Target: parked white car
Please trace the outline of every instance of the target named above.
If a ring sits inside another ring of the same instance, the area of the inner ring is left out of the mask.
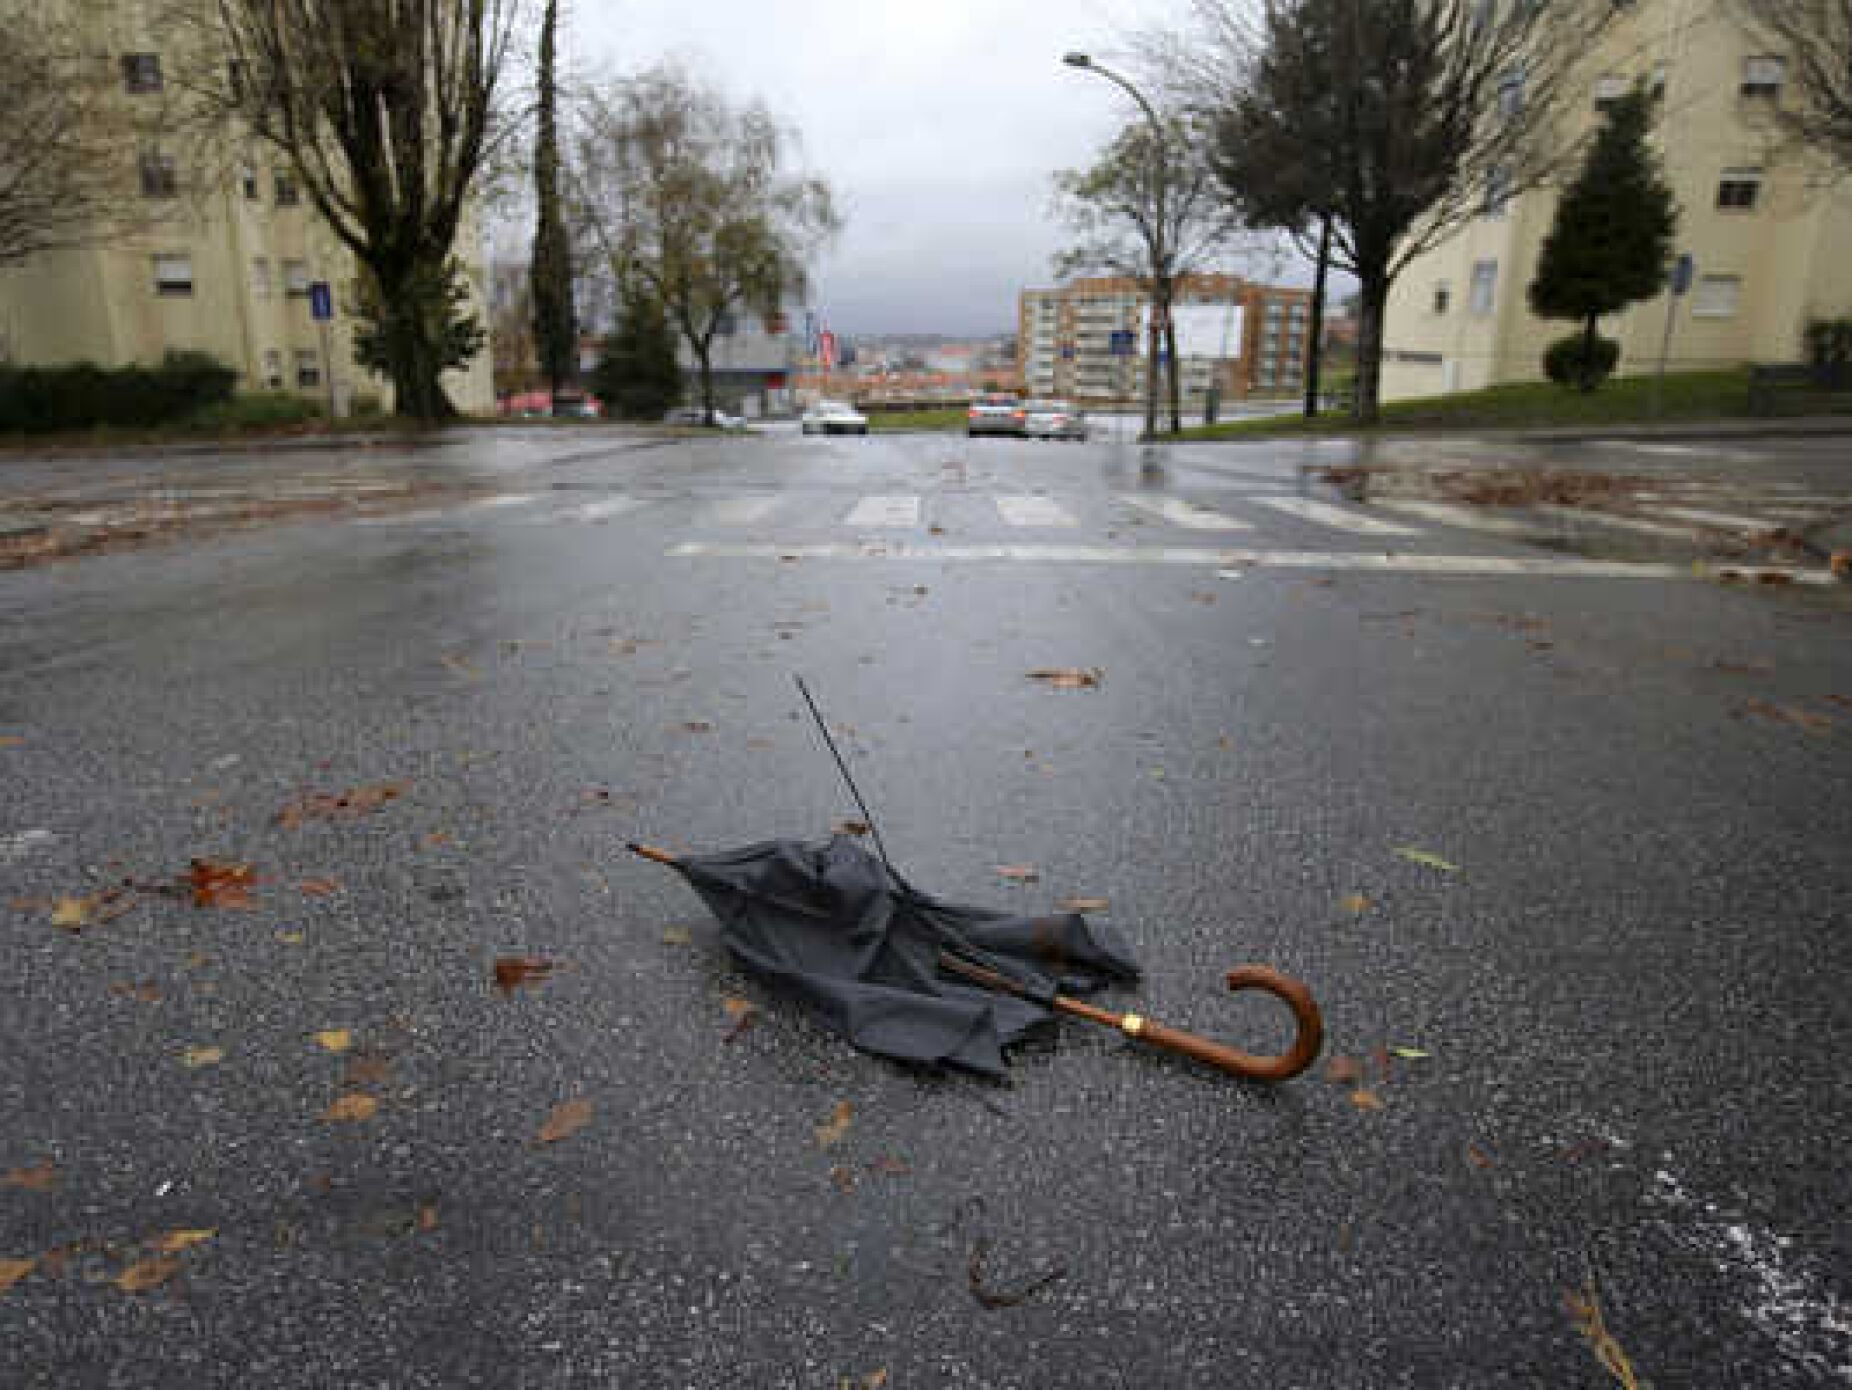
[[[1072,404],[1064,401],[1033,401],[1025,404],[1023,432],[1028,438],[1037,439],[1085,441],[1089,433],[1085,414]]]
[[[846,402],[821,400],[804,413],[801,424],[802,434],[847,434],[866,435],[870,429],[867,418]]]

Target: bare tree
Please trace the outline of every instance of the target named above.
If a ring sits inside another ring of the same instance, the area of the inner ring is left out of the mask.
[[[674,66],[662,66],[626,82],[587,92],[582,108],[576,163],[577,208],[605,262],[621,303],[647,300],[658,304],[697,362],[703,407],[710,423],[716,406],[711,363],[714,338],[745,310],[768,320],[779,313],[787,296],[803,293],[809,257],[840,224],[826,183],[784,169],[795,136],[757,102],[740,108]]]
[[[1733,0],[1749,32],[1768,47],[1765,57],[1784,64],[1776,80],[1778,100],[1768,111],[1777,126],[1803,146],[1823,156],[1841,173],[1852,172],[1852,0]]]
[[[440,376],[478,338],[458,316],[462,295],[452,255],[460,225],[498,132],[498,88],[509,65],[518,0],[213,0],[197,27],[195,50],[226,66],[198,76],[193,88],[211,111],[230,114],[286,155],[311,202],[362,268],[361,304],[373,318],[368,338],[393,386],[399,413],[427,421],[455,415]]]
[[[0,31],[8,42],[5,80],[0,82],[0,265],[14,264],[40,252],[105,242],[156,217],[163,204],[141,197],[135,181],[138,140],[160,126],[147,107],[135,112],[122,92],[123,77],[113,62],[88,51],[75,27],[60,24],[29,0],[0,0]]]
[[[1181,404],[1172,310],[1177,280],[1202,268],[1235,230],[1236,220],[1203,156],[1207,133],[1174,116],[1156,123],[1141,121],[1125,127],[1090,168],[1059,171],[1055,176],[1057,210],[1077,240],[1055,258],[1056,273],[1064,277],[1091,269],[1137,280],[1150,296],[1145,433],[1151,437],[1158,433],[1156,375],[1167,359],[1169,429],[1173,434],[1180,429]]]
[[[1278,225],[1308,243],[1313,230],[1329,227],[1332,263],[1358,277],[1361,329],[1354,417],[1365,424],[1377,419],[1386,299],[1396,278],[1414,259],[1442,243],[1475,218],[1554,175],[1578,150],[1565,137],[1565,112],[1582,94],[1575,70],[1612,12],[1608,0],[1578,0],[1546,5],[1523,0],[1263,0],[1248,23],[1243,0],[1201,0],[1208,44],[1223,60],[1196,65],[1197,104],[1212,113],[1216,131],[1212,161],[1228,196],[1255,225]]]

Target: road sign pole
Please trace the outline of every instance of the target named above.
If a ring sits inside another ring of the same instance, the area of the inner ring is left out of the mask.
[[[310,285],[310,305],[312,317],[318,325],[323,377],[326,390],[328,415],[331,420],[335,418],[338,406],[332,354],[331,323],[333,315],[332,294],[330,283],[318,280]]]
[[[1693,257],[1688,253],[1681,254],[1674,266],[1668,283],[1667,308],[1662,337],[1662,345],[1656,372],[1651,404],[1651,415],[1658,417],[1662,409],[1663,387],[1675,321],[1677,303],[1690,287],[1694,271]]]

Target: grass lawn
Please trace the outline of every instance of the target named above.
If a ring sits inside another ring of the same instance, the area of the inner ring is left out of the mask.
[[[1652,376],[1614,378],[1591,394],[1566,389],[1549,382],[1508,384],[1445,396],[1385,403],[1378,429],[1388,431],[1565,427],[1741,418],[1748,417],[1748,372],[1736,370],[1670,374],[1665,378],[1661,411],[1654,413]],[[1331,413],[1309,420],[1297,417],[1236,421],[1184,430],[1186,438],[1213,439],[1356,432],[1347,414]],[[1795,405],[1803,404],[1805,397],[1797,395]]]
[[[951,431],[964,429],[967,423],[967,407],[961,405],[930,409],[893,411],[867,410],[863,412],[868,418],[871,432],[906,430]]]

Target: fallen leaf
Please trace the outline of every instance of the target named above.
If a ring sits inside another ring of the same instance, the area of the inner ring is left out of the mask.
[[[1398,847],[1394,849],[1395,854],[1411,862],[1451,873],[1459,871],[1459,866],[1431,852],[1411,847]]]
[[[758,1006],[751,1000],[736,996],[730,996],[722,1000],[723,1010],[733,1025],[723,1040],[729,1043],[754,1022],[759,1012]]]
[[[836,823],[833,828],[833,834],[857,837],[867,836],[870,832],[870,827],[867,821],[848,819]]]
[[[1607,1328],[1597,1293],[1591,1281],[1584,1291],[1566,1291],[1565,1302],[1576,1331],[1587,1341],[1598,1362],[1624,1390],[1639,1390],[1639,1382],[1627,1355]]]
[[[1355,1058],[1347,1055],[1339,1054],[1329,1059],[1324,1070],[1325,1079],[1332,1084],[1355,1085],[1361,1082],[1363,1075],[1361,1063]]]
[[[494,983],[505,993],[524,986],[542,981],[549,977],[555,967],[550,959],[531,956],[508,956],[497,958],[494,963]]]
[[[402,780],[377,784],[357,786],[338,794],[310,793],[285,806],[276,817],[277,823],[286,828],[297,828],[309,821],[353,818],[371,813],[403,795],[408,785]]]
[[[1342,898],[1339,905],[1346,911],[1355,914],[1360,914],[1368,910],[1372,904],[1372,900],[1366,895],[1359,893],[1353,893]]]
[[[351,1092],[338,1098],[321,1113],[320,1118],[327,1122],[362,1122],[371,1118],[377,1113],[379,1102],[374,1096],[361,1092]]]
[[[352,1032],[345,1028],[320,1030],[312,1035],[316,1044],[326,1051],[337,1054],[346,1053],[352,1045]]]
[[[910,1173],[910,1165],[903,1160],[889,1156],[882,1156],[870,1161],[868,1166],[871,1171],[889,1175],[904,1175]]]
[[[1083,896],[1064,898],[1057,905],[1060,911],[1078,913],[1104,913],[1109,911],[1109,901],[1106,897]]]
[[[326,897],[341,891],[342,885],[337,879],[324,877],[304,879],[300,884],[298,889],[304,896],[315,897]]]
[[[151,1249],[166,1254],[177,1254],[214,1238],[217,1233],[216,1228],[208,1229],[179,1229],[171,1230],[146,1242]]]
[[[0,1295],[4,1294],[33,1271],[39,1262],[36,1258],[29,1257],[22,1259],[0,1258]]]
[[[421,842],[421,846],[428,849],[442,847],[450,843],[452,838],[447,832],[437,831],[426,835]]]
[[[1033,865],[1019,864],[1017,865],[998,865],[996,871],[1000,877],[1008,881],[1022,883],[1030,883],[1039,881],[1039,872]]]
[[[1841,579],[1852,579],[1852,550],[1833,551],[1829,561],[1829,571],[1835,577]]]
[[[1089,689],[1098,687],[1103,682],[1103,671],[1098,668],[1085,669],[1079,668],[1038,668],[1027,673],[1027,678],[1057,689]]]
[[[1403,1060],[1424,1060],[1430,1058],[1431,1054],[1427,1051],[1413,1047],[1397,1046],[1389,1049],[1392,1055]]]
[[[276,934],[276,938],[280,943],[288,945],[302,945],[306,939],[305,933],[301,931],[280,930]]]
[[[1217,597],[1214,593],[1199,591],[1193,591],[1190,596],[1193,601],[1207,605],[1212,605],[1217,601]]]
[[[1466,1153],[1469,1162],[1477,1168],[1486,1169],[1494,1166],[1496,1159],[1476,1145],[1469,1143]]]
[[[692,937],[690,932],[686,927],[672,926],[663,930],[662,939],[664,944],[680,946],[691,945]]]
[[[140,1261],[127,1267],[113,1281],[123,1292],[138,1293],[152,1289],[164,1283],[181,1269],[181,1261],[169,1255]]]
[[[1848,696],[1836,694],[1828,694],[1822,697],[1826,701],[1848,709],[1852,709],[1852,696]]]
[[[417,1229],[423,1232],[428,1232],[436,1229],[439,1224],[438,1206],[434,1203],[423,1203],[418,1208],[416,1221]]]
[[[68,930],[77,931],[89,924],[94,910],[94,901],[90,898],[61,897],[56,901],[51,917],[51,925]]]
[[[249,893],[258,881],[250,864],[217,862],[213,860],[194,858],[182,883],[191,889],[194,906],[201,908],[249,909],[255,906]]]
[[[159,1002],[162,997],[159,987],[154,981],[138,982],[112,982],[107,989],[112,996],[132,999],[147,1003]]]
[[[1831,717],[1811,711],[1795,705],[1782,705],[1759,699],[1750,699],[1735,712],[1736,716],[1751,715],[1777,722],[1786,722],[1815,733],[1831,730],[1834,722]]]
[[[350,1088],[382,1085],[390,1079],[391,1060],[382,1054],[368,1052],[348,1057],[345,1063],[342,1084]]]
[[[24,737],[16,735],[0,735],[0,748],[9,748],[23,746],[26,741]]]
[[[28,1191],[43,1192],[51,1190],[56,1181],[56,1171],[48,1157],[32,1167],[12,1170],[0,1177],[0,1187],[15,1188]]]
[[[218,1046],[187,1047],[182,1056],[183,1064],[191,1069],[197,1069],[218,1064],[224,1059],[224,1050]]]
[[[840,1191],[847,1192],[853,1190],[857,1176],[853,1169],[840,1165],[831,1167],[829,1174],[830,1180]]]
[[[590,1121],[593,1109],[591,1102],[584,1099],[576,1099],[558,1104],[538,1131],[535,1142],[539,1144],[549,1144],[565,1139],[576,1133]]]
[[[452,671],[469,679],[473,680],[479,677],[478,670],[464,658],[453,654],[445,654],[440,658],[443,664]]]
[[[815,1128],[816,1141],[820,1148],[828,1149],[841,1142],[851,1126],[853,1115],[853,1106],[851,1102],[844,1100],[837,1103],[832,1112],[831,1117],[827,1122]]]
[[[1359,1109],[1375,1111],[1383,1109],[1383,1102],[1377,1094],[1369,1089],[1360,1088],[1352,1091],[1349,1098],[1352,1104]]]

